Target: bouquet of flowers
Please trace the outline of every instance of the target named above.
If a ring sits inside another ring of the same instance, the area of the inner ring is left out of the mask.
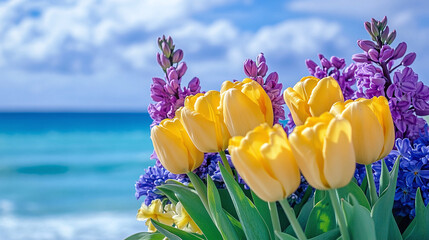
[[[138,220],[145,221],[148,231],[132,235],[126,240],[161,239],[416,239],[429,239],[429,206],[429,133],[426,121],[421,116],[429,115],[429,87],[423,84],[410,66],[416,58],[415,52],[407,53],[407,44],[403,42],[393,47],[396,31],[390,31],[385,17],[381,21],[373,20],[364,24],[372,40],[359,40],[358,45],[364,52],[352,56],[353,63],[346,67],[345,59],[333,56],[329,60],[319,53],[320,65],[311,60],[305,61],[311,76],[304,77],[292,87],[283,91],[277,72],[269,73],[266,60],[262,52],[255,60],[244,61],[245,80],[224,81],[219,91],[202,92],[199,79],[194,77],[186,87],[182,87],[182,79],[187,69],[182,50],[176,48],[171,37],[157,39],[161,52],[157,54],[157,60],[165,74],[164,78],[153,78],[151,97],[156,102],[149,106],[148,111],[153,120],[151,136],[155,150],[152,157],[157,163],[145,171],[136,184],[136,198],[145,197],[137,216]],[[284,108],[285,103],[290,111],[286,120]]]

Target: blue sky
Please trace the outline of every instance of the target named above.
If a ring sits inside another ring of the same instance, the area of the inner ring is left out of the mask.
[[[417,52],[417,59],[413,66],[420,79],[427,84],[429,75],[425,63],[429,63],[429,4],[424,1],[375,1],[371,0],[353,1],[329,0],[263,1],[241,0],[164,0],[105,0],[64,1],[46,0],[31,1],[19,0],[0,1],[0,110],[31,111],[145,111],[150,100],[149,89],[152,77],[164,75],[156,63],[157,37],[163,34],[172,36],[177,47],[184,50],[188,71],[184,78],[185,83],[195,76],[199,76],[204,90],[219,89],[222,81],[243,78],[242,64],[247,57],[254,59],[259,52],[265,53],[270,72],[277,71],[285,88],[291,86],[303,76],[308,74],[303,61],[308,58],[316,59],[319,52],[328,57],[334,55],[345,58],[347,63],[351,63],[351,55],[360,51],[356,44],[357,39],[368,39],[362,23],[372,17],[380,20],[384,15],[388,16],[390,28],[399,31],[393,46],[404,40],[408,43],[408,50]]]

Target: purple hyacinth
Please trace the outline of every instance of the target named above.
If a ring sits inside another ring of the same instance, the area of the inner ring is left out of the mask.
[[[321,66],[317,65],[313,60],[307,59],[305,62],[310,74],[320,79],[325,77],[330,76],[337,80],[342,90],[345,100],[353,98],[355,92],[352,88],[356,81],[354,77],[355,72],[357,67],[353,64],[349,65],[346,69],[346,64],[344,59],[333,56],[329,60],[323,55],[319,53],[319,58]]]
[[[135,187],[136,192],[135,193],[136,198],[138,199],[143,196],[145,196],[145,204],[148,205],[155,199],[159,199],[166,198],[162,194],[156,187],[161,185],[165,183],[169,179],[175,179],[179,176],[171,173],[163,167],[154,166],[149,168],[145,169],[145,174],[141,175],[138,181],[136,182]]]
[[[271,73],[264,79],[268,71],[268,67],[263,53],[260,53],[257,57],[256,62],[248,58],[244,63],[244,71],[247,76],[252,79],[256,81],[263,87],[270,99],[272,103],[274,118],[274,124],[278,123],[280,119],[281,120],[285,120],[284,101],[282,94],[282,84],[278,82],[279,78],[276,72]]]
[[[148,112],[153,120],[152,126],[160,123],[164,118],[173,118],[177,109],[183,106],[185,98],[190,95],[195,95],[201,91],[200,82],[196,76],[189,82],[187,87],[181,87],[182,78],[187,70],[187,66],[185,62],[180,62],[183,58],[183,52],[181,49],[175,50],[175,46],[171,37],[166,38],[163,36],[162,38],[158,38],[158,43],[161,53],[157,53],[157,60],[165,74],[164,79],[153,77],[153,82],[150,87],[151,93],[151,98],[156,102],[148,105]]]

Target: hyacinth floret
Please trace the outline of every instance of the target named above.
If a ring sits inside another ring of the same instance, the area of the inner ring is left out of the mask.
[[[277,73],[275,72],[270,73],[265,79],[265,77],[268,71],[268,65],[266,64],[266,60],[263,53],[260,53],[257,57],[255,61],[248,59],[244,62],[244,72],[246,76],[258,82],[264,89],[272,102],[274,118],[274,124],[278,123],[280,119],[281,120],[285,120],[284,101],[282,94],[282,84],[278,82],[279,78]]]

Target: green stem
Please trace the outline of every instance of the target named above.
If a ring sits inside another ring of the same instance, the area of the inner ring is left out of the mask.
[[[203,187],[200,183],[201,179],[197,179],[199,178],[196,174],[192,172],[188,172],[187,175],[191,181],[196,191],[208,213],[210,213],[210,211],[207,198],[207,189]]]
[[[290,223],[291,224],[294,231],[299,240],[305,240],[307,239],[295,215],[295,214],[294,210],[291,208],[287,199],[288,198],[282,199],[284,200],[279,201]]]
[[[227,171],[234,177],[234,175],[229,164],[228,160],[227,160],[225,152],[222,149],[220,152],[219,150],[220,157],[221,155],[222,162]]]
[[[276,231],[281,232],[281,228],[279,220],[278,212],[277,209],[276,202],[269,202],[268,204],[269,206],[270,214],[274,230],[274,235]],[[275,238],[278,239],[278,238],[275,234]]]
[[[336,217],[340,230],[342,237],[343,240],[349,240],[350,238],[345,219],[344,212],[340,210],[342,209],[340,207],[338,193],[336,189],[329,189],[328,191],[329,193]]]
[[[374,180],[373,175],[371,164],[367,164],[369,165],[365,165],[366,173],[368,181],[368,184],[370,195],[371,206],[373,206],[377,200],[378,198],[377,194]]]

